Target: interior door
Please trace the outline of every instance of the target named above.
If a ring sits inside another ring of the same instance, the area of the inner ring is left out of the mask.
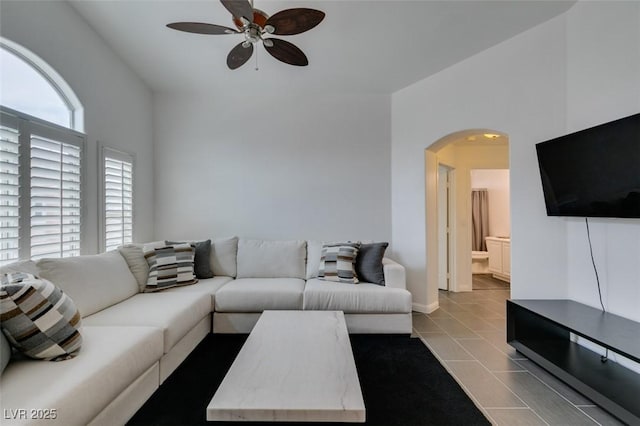
[[[450,174],[451,168],[444,165],[440,164],[438,168],[438,195],[437,199],[438,219],[438,287],[442,290],[449,290],[450,270],[451,263],[449,254],[451,241],[449,217],[450,205]]]

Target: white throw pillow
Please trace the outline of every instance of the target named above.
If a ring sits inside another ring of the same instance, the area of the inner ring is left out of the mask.
[[[294,278],[305,279],[306,241],[291,240],[285,241],[255,240],[240,239],[238,245],[238,265],[237,278]]]
[[[42,259],[37,262],[40,277],[50,281],[70,296],[75,303],[83,318],[131,297],[139,292],[138,285],[126,262],[117,250],[97,255],[87,255],[56,259]]]
[[[322,241],[310,240],[307,243],[306,277],[307,280],[317,277],[320,264],[321,255],[323,243]]]
[[[143,292],[146,285],[149,272],[149,267],[143,253],[143,245],[153,245],[159,247],[165,245],[164,241],[156,241],[154,242],[140,244],[136,243],[128,244],[118,247],[118,250],[128,264],[129,268],[136,279],[140,292]]]
[[[224,238],[212,239],[211,246],[211,266],[214,276],[221,276],[236,277],[237,273],[237,263],[238,241],[238,237],[230,237]]]

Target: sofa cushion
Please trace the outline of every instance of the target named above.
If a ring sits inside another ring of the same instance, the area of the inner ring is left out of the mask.
[[[118,247],[118,250],[127,263],[132,273],[135,277],[139,287],[139,291],[143,293],[147,280],[149,271],[149,267],[143,253],[143,249],[144,245],[152,245],[160,246],[165,243],[162,241],[157,241],[141,244],[136,243],[132,244],[128,244]]]
[[[154,292],[163,290],[169,288],[194,284],[197,280],[194,271],[194,265],[195,249],[193,245],[188,243],[183,244],[165,245],[159,247],[153,244],[143,246],[143,252],[149,266],[149,273],[144,292]]]
[[[380,285],[385,285],[385,279],[382,261],[385,251],[388,246],[388,242],[378,242],[380,243],[361,244],[356,259],[355,270],[359,280]]]
[[[7,264],[1,267],[0,268],[0,275],[16,272],[22,272],[38,276],[38,270],[35,261],[31,260],[23,260]]]
[[[230,237],[226,238],[212,239],[211,258],[211,266],[214,276],[223,276],[236,277],[237,273],[237,263],[238,241],[238,237]]]
[[[233,280],[231,277],[218,276],[213,278],[199,280],[197,284],[188,286],[175,287],[167,290],[166,293],[176,293],[185,292],[203,294],[209,296],[211,299],[211,303],[210,310],[213,311],[215,306],[214,303],[215,295],[220,288]]]
[[[14,360],[8,365],[2,377],[2,385],[0,389],[0,397],[3,409],[56,409],[56,418],[49,420],[33,420],[33,422],[51,425],[86,425],[133,382],[137,378],[157,362],[162,355],[162,331],[154,328],[130,327],[90,327],[84,326],[83,331],[84,341],[82,349],[76,358],[59,363],[45,363],[28,359]],[[2,424],[24,424],[25,420],[9,420],[4,418]]]
[[[57,286],[64,292],[68,294],[75,303],[83,318],[122,301],[138,293],[138,285],[125,260],[116,250],[102,254],[78,256],[58,259],[42,259],[37,262],[40,277],[47,279]]]
[[[194,271],[197,278],[200,279],[212,278],[214,275],[211,269],[211,264],[210,260],[211,252],[211,239],[203,241],[189,241],[195,248],[194,267]],[[187,243],[185,241],[181,242],[171,241],[165,241],[166,245],[181,244]]]
[[[411,295],[406,289],[390,288],[374,284],[361,282],[357,284],[351,284],[325,281],[318,279],[312,279],[307,282],[304,292],[304,310],[335,310],[347,313],[411,313]]]
[[[237,278],[294,278],[305,279],[306,241],[289,240],[285,241],[254,240],[240,239],[238,245],[238,263]]]
[[[355,271],[355,264],[360,243],[338,243],[336,244],[327,244],[323,245],[322,252],[318,274],[318,278],[323,280],[350,283],[358,283],[358,278]]]
[[[75,357],[80,349],[82,343],[81,328],[81,317],[71,298],[47,280],[34,277],[33,275],[18,272],[3,276],[0,288],[0,324],[2,331],[17,350],[31,358],[58,361],[69,359]]]
[[[243,278],[230,282],[218,290],[214,299],[216,312],[261,312],[265,310],[302,310],[303,293],[305,284],[303,280],[295,278]]]
[[[211,312],[211,297],[205,294],[182,292],[184,293],[159,293],[138,294],[116,305],[83,319],[84,326],[147,326],[156,327],[164,331],[164,352],[166,353],[199,322]]]

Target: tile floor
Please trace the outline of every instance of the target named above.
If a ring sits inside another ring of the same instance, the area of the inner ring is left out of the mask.
[[[477,290],[460,294],[440,291],[440,308],[431,314],[413,313],[414,334],[420,337],[461,385],[478,406],[494,424],[511,426],[520,425],[621,425],[621,423],[587,399],[540,368],[506,343],[506,326],[505,301],[509,296],[509,290]]]

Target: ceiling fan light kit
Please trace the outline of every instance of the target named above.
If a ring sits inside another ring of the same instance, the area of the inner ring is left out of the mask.
[[[231,69],[237,69],[250,59],[254,50],[254,45],[261,41],[267,52],[277,59],[288,64],[298,66],[308,66],[308,60],[305,54],[296,46],[284,40],[267,36],[272,34],[277,35],[294,35],[302,33],[315,27],[324,19],[325,13],[318,10],[305,8],[298,8],[282,10],[271,17],[261,10],[253,8],[253,4],[246,0],[220,0],[223,5],[232,15],[236,29],[213,24],[194,22],[179,22],[167,24],[169,28],[185,32],[214,35],[237,34],[243,34],[245,39],[231,50],[227,57],[227,66]]]

